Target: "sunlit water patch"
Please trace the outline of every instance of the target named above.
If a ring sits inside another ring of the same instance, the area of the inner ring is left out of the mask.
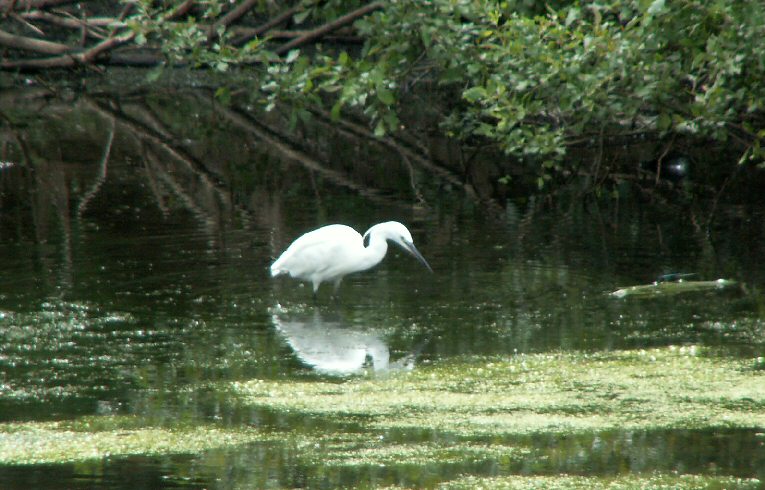
[[[103,311],[91,304],[58,302],[43,303],[38,311],[28,312],[5,311],[0,319],[0,363],[3,367],[2,395],[0,402],[4,409],[0,411],[6,419],[62,416],[61,410],[88,413],[110,411],[121,406],[126,390],[136,387],[137,368],[150,358],[172,358],[173,340],[137,320],[131,314]],[[62,408],[65,400],[68,408]]]

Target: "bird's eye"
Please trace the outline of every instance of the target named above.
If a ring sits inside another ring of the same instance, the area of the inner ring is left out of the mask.
[[[369,246],[370,240],[370,234],[365,234],[363,237],[363,245],[365,248]]]

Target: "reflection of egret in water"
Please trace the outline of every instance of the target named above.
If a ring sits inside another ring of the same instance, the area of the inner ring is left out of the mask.
[[[291,317],[284,314],[275,314],[271,317],[276,328],[284,337],[299,359],[320,373],[331,375],[344,375],[355,374],[370,370],[380,372],[413,368],[414,355],[408,355],[391,364],[389,347],[378,332],[355,329],[338,320],[324,320],[319,312],[314,312],[311,316]]]

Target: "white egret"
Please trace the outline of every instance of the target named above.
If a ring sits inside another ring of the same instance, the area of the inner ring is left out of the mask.
[[[403,224],[393,221],[373,225],[363,236],[349,226],[337,224],[325,226],[309,232],[296,239],[270,267],[272,277],[288,273],[291,277],[312,282],[314,297],[322,282],[329,281],[334,282],[335,294],[345,275],[370,269],[383,260],[388,248],[388,240],[398,245],[421,262],[429,270],[433,272],[431,267],[414,245],[410,232]]]

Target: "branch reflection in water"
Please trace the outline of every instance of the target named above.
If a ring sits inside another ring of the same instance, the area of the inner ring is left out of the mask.
[[[275,328],[283,337],[300,361],[321,374],[333,376],[345,376],[372,372],[379,373],[413,369],[417,352],[411,353],[391,362],[389,346],[379,331],[355,327],[342,320],[339,314],[333,315],[331,319],[317,311],[311,313],[291,314],[278,307],[272,308],[272,320]]]

